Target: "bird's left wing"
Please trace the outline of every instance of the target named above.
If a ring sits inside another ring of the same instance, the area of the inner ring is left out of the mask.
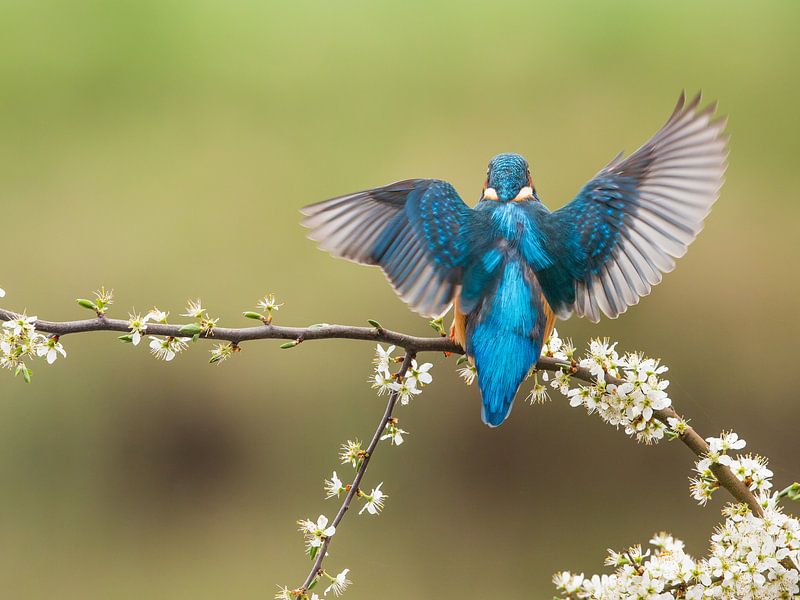
[[[465,204],[450,184],[440,180],[417,179],[397,182],[389,185],[328,200],[302,208],[304,225],[311,230],[309,237],[318,242],[320,247],[334,255],[363,264],[380,266],[398,294],[415,311],[427,316],[438,316],[449,308],[462,277],[463,263],[467,250],[467,234],[476,213]]]
[[[713,119],[714,105],[700,110],[700,94],[687,104],[682,94],[673,113],[662,128],[645,145],[623,160],[620,155],[590,180],[570,204],[544,217],[548,251],[555,264],[536,273],[550,305],[562,317],[573,311],[597,323],[602,312],[613,319],[636,303],[674,267],[674,259],[682,256],[700,231],[723,182],[727,152],[724,119]]]

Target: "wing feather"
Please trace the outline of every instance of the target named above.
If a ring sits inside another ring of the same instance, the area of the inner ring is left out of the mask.
[[[672,114],[662,128],[643,146],[625,159],[620,154],[587,183],[575,199],[563,208],[549,215],[549,252],[558,259],[555,268],[567,270],[574,283],[574,289],[566,291],[545,286],[545,293],[554,309],[562,314],[571,310],[596,322],[602,313],[614,318],[636,303],[661,281],[662,273],[670,272],[703,227],[703,222],[718,196],[726,169],[727,147],[724,118],[714,118],[715,104],[701,109],[699,94],[687,104],[683,93]],[[564,278],[545,275],[544,281],[561,282]]]
[[[386,186],[343,196],[305,207],[303,224],[311,230],[309,237],[319,243],[319,247],[334,255],[363,264],[380,266],[399,296],[417,312],[431,316],[442,314],[449,308],[460,282],[467,245],[465,241],[474,213],[461,199],[450,184],[437,180],[418,179],[397,182]]]

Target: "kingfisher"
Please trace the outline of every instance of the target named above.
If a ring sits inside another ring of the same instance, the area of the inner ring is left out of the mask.
[[[663,126],[640,148],[625,158],[621,152],[587,182],[571,201],[552,213],[539,199],[527,161],[520,154],[504,153],[491,159],[481,197],[474,209],[465,204],[451,184],[437,179],[409,179],[316,203],[302,209],[309,237],[334,256],[381,268],[398,295],[417,313],[438,318],[454,307],[452,335],[476,369],[482,400],[482,420],[495,428],[509,416],[518,389],[536,363],[557,319],[566,319],[573,313],[597,323],[602,314],[614,319],[640,301],[671,269],[700,231],[722,186],[727,156],[726,118],[715,117],[716,103],[701,108],[701,94],[688,101],[682,92],[674,110]]]

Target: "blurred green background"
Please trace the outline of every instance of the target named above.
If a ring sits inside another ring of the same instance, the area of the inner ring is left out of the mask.
[[[395,329],[427,335],[429,328],[397,299],[378,271],[331,259],[303,237],[297,209],[306,203],[408,177],[436,177],[452,181],[470,203],[477,199],[489,157],[500,151],[519,151],[530,159],[540,195],[551,208],[562,205],[620,149],[633,150],[665,121],[680,90],[702,90],[730,116],[731,152],[727,183],[702,235],[654,294],[617,321],[562,323],[559,329],[582,346],[590,336],[611,336],[623,347],[661,356],[671,368],[671,397],[705,436],[734,426],[752,449],[770,456],[778,485],[798,478],[797,393],[789,384],[798,334],[798,203],[800,4],[793,2],[459,2],[59,1],[4,0],[0,6],[0,285],[9,292],[2,306],[55,320],[87,317],[73,302],[103,284],[116,290],[115,317],[156,305],[177,315],[188,298],[200,297],[225,325],[247,325],[240,315],[270,290],[285,301],[277,322],[300,325],[324,321],[359,324],[372,317]],[[273,342],[247,344],[236,360],[210,368],[204,344],[167,366],[107,333],[64,338],[69,356],[51,368],[39,364],[30,387],[6,373],[0,380],[0,583],[6,598],[269,598],[278,584],[299,585],[309,568],[293,521],[337,508],[322,500],[321,481],[336,466],[336,446],[349,437],[367,438],[383,407],[366,383],[372,349],[367,343],[329,340],[282,353]],[[724,497],[702,510],[686,494],[692,455],[678,443],[645,448],[558,398],[543,407],[518,403],[509,422],[496,431],[480,424],[478,390],[461,385],[452,359],[435,356],[434,385],[398,415],[411,434],[401,448],[382,447],[365,484],[383,481],[390,498],[382,518],[349,515],[331,550],[330,569],[351,568],[351,598],[546,598],[553,594],[549,576],[560,568],[598,572],[606,549],[645,541],[660,528],[685,539],[691,552],[702,554]]]

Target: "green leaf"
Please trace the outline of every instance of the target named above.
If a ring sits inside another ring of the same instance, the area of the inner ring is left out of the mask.
[[[28,369],[26,365],[22,364],[16,368],[15,375],[19,375],[21,373],[25,382],[27,383],[31,383],[31,378],[32,372]]]
[[[443,324],[443,317],[439,317],[430,321],[429,322],[430,327],[438,333],[443,336],[447,335],[446,334]]]
[[[795,482],[780,492],[778,496],[780,497],[784,496],[791,500],[800,502],[800,483]]]
[[[199,334],[202,330],[199,324],[195,323],[190,324],[186,324],[179,328],[178,332],[182,334],[189,335],[193,336]]]
[[[279,349],[289,349],[294,347],[299,344],[295,341],[291,341],[293,342],[288,342],[281,345]]]
[[[367,321],[369,324],[377,329],[383,329],[381,325],[378,321],[372,319],[368,319]]]
[[[133,340],[132,335],[128,334],[128,335],[119,336],[118,339],[126,343],[132,343]]]
[[[459,366],[465,363],[469,360],[467,356],[465,355],[463,355],[459,357],[456,363],[456,366]]]
[[[261,314],[256,312],[250,311],[246,311],[242,313],[246,318],[263,321],[265,317]]]
[[[98,309],[97,305],[92,301],[88,299],[76,299],[76,302],[81,306],[87,309],[97,311]]]

